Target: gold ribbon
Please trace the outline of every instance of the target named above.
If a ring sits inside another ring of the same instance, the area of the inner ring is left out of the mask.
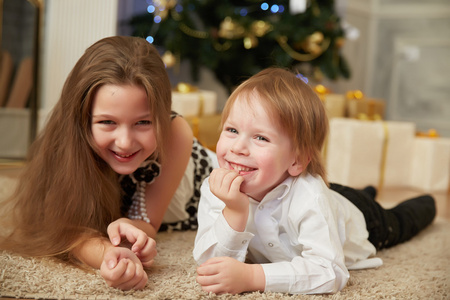
[[[175,88],[175,91],[182,93],[189,93],[198,91],[198,88],[190,84],[182,82],[179,82]]]
[[[430,129],[426,132],[420,132],[420,131],[415,134],[417,135],[415,136],[420,137],[437,138],[440,137],[440,136],[437,130],[432,128],[433,129]]]
[[[326,98],[325,96],[331,92],[328,88],[321,84],[317,84],[313,89],[319,97],[319,99],[323,102],[325,102]]]
[[[349,100],[356,99],[354,100],[359,100],[364,98],[364,95],[362,91],[358,90],[348,90],[346,94],[346,98]]]

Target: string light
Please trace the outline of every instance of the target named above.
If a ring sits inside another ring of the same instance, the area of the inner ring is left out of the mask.
[[[175,11],[178,13],[181,13],[183,10],[183,6],[181,4],[177,4],[175,7]]]
[[[154,42],[154,38],[151,36],[147,36],[146,40],[150,43],[152,44]]]
[[[279,10],[279,6],[275,4],[271,6],[271,12],[273,13],[277,13]]]

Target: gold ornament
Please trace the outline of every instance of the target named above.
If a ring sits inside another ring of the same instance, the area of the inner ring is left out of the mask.
[[[341,48],[343,47],[345,42],[345,38],[339,37],[340,38],[336,38],[335,43],[335,44],[337,48]]]
[[[177,61],[175,56],[173,55],[171,51],[167,51],[163,54],[162,59],[162,60],[166,66],[167,67],[169,68],[174,66],[175,65]]]
[[[189,93],[193,92],[198,91],[198,88],[188,83],[183,82],[179,82],[181,83],[178,83],[175,89],[175,91],[182,93]]]
[[[270,23],[260,20],[252,22],[252,23],[250,27],[250,31],[256,35],[257,37],[261,37],[263,36],[272,30],[273,27],[272,26]]]
[[[326,51],[330,44],[330,39],[328,38],[324,38],[322,42],[320,44],[320,51],[315,51],[314,53],[310,52],[305,54],[304,53],[300,53],[294,50],[288,43],[288,38],[285,36],[278,36],[276,39],[281,48],[290,56],[294,59],[300,61],[310,61],[318,57],[324,52]],[[321,35],[316,35],[310,40],[313,41],[317,41],[320,36]]]
[[[155,7],[155,9],[154,14],[161,17],[162,20],[166,19],[170,10],[177,4],[177,0],[154,0],[153,3]]]
[[[230,17],[226,17],[221,23],[219,28],[218,35],[219,37],[227,39],[239,39],[244,37],[245,32],[245,28],[237,22],[231,19],[233,18]]]
[[[302,49],[306,52],[315,55],[321,54],[323,52],[322,49],[321,45],[324,41],[324,37],[323,33],[316,31],[305,39],[305,40],[301,45]]]
[[[243,38],[243,43],[245,48],[248,49],[254,48],[258,46],[258,41],[257,37],[261,37],[273,29],[271,24],[261,20],[253,22],[247,31],[242,25],[235,21],[230,17],[226,17],[222,22],[219,29],[218,34],[219,37],[225,39],[238,39]]]
[[[251,35],[244,37],[243,44],[244,42],[244,47],[247,49],[249,49],[257,47],[259,42],[258,43],[258,39],[255,36]]]

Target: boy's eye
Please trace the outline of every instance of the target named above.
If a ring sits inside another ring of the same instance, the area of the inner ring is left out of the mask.
[[[269,141],[269,140],[262,136],[256,136],[256,139],[262,141]]]
[[[226,128],[226,131],[233,133],[237,133],[236,134],[238,133],[236,129],[232,128]]]

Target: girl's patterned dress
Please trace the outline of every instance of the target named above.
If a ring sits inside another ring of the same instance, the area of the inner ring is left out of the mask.
[[[192,152],[191,156],[194,164],[194,190],[192,195],[185,208],[186,212],[190,216],[186,219],[171,223],[163,223],[158,231],[176,230],[178,231],[191,230],[197,230],[197,210],[200,197],[200,188],[203,181],[212,172],[212,161],[204,147],[194,138],[192,148]],[[123,191],[121,213],[126,217],[132,205],[138,205],[134,202],[138,197],[133,198],[134,194],[139,192],[138,186],[143,185],[150,184],[160,175],[160,164],[157,157],[156,160],[146,160],[141,165],[134,173],[120,177],[120,181]],[[172,111],[171,117],[172,121],[178,114]]]

